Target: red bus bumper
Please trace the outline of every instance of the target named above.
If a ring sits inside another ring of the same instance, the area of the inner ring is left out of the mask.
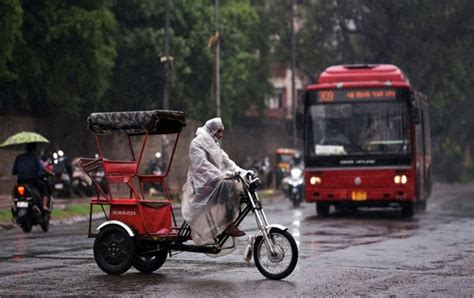
[[[386,205],[391,203],[412,202],[415,200],[414,181],[414,176],[409,169],[387,169],[353,170],[329,170],[325,171],[309,170],[305,170],[305,198],[306,202],[320,202],[335,203],[350,202],[362,206]],[[394,180],[397,175],[406,177],[406,182],[397,184]],[[318,179],[312,178],[317,176]],[[314,183],[317,179],[318,183]]]

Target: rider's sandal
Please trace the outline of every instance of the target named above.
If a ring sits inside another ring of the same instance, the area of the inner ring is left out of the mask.
[[[234,225],[230,225],[230,227],[229,225],[225,231],[226,234],[233,237],[241,237],[247,234],[244,232],[240,230],[235,226]]]

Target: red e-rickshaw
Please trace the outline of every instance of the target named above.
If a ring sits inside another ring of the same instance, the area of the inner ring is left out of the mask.
[[[105,273],[117,275],[124,273],[132,266],[140,272],[150,273],[160,268],[168,257],[179,251],[195,252],[218,256],[224,252],[233,250],[237,244],[234,238],[225,234],[218,235],[214,240],[214,244],[198,246],[191,241],[191,229],[187,222],[177,225],[166,180],[175,152],[180,133],[186,125],[186,118],[184,112],[155,110],[147,111],[112,112],[108,113],[92,113],[88,119],[88,128],[94,133],[99,153],[97,158],[80,158],[80,165],[87,174],[92,176],[95,171],[102,170],[110,187],[108,193],[93,179],[98,195],[90,200],[89,237],[95,237],[93,252],[96,263]],[[258,229],[256,235],[250,236],[244,258],[249,262],[253,254],[255,264],[259,271],[269,279],[281,279],[287,277],[296,267],[298,256],[298,249],[294,239],[283,225],[269,224],[263,210],[262,204],[255,190],[261,183],[259,178],[248,173],[244,178],[237,174],[234,178],[242,183],[245,195],[241,199],[241,206],[233,225],[238,226],[250,212],[254,212]],[[174,133],[176,136],[168,167],[162,175],[145,175],[138,173],[149,136]],[[100,139],[100,135],[119,134],[127,136],[132,158],[128,160],[112,160],[105,158]],[[145,196],[143,184],[154,183],[162,185],[164,197],[158,199],[150,199]],[[98,206],[102,209],[106,220],[96,228],[98,232],[92,232],[93,208]],[[126,185],[128,195],[115,196],[112,188],[114,184]],[[135,135],[143,139],[139,152],[135,152],[132,139]]]

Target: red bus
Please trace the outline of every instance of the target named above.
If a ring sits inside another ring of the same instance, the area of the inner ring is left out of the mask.
[[[353,210],[359,207],[381,207],[400,206],[403,216],[412,217],[416,209],[426,209],[426,201],[431,192],[431,152],[429,115],[427,98],[412,87],[403,72],[397,66],[385,64],[371,65],[342,65],[329,67],[320,75],[318,83],[307,86],[304,101],[304,123],[305,197],[306,202],[315,202],[318,215],[327,217],[331,207]]]

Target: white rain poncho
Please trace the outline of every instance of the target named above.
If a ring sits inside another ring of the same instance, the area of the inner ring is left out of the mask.
[[[214,244],[214,237],[223,232],[226,228],[233,220],[237,214],[240,203],[236,181],[224,179],[231,172],[244,171],[236,165],[220,147],[217,138],[214,137],[214,133],[219,129],[224,129],[221,118],[214,118],[206,122],[206,125],[197,129],[196,136],[191,142],[189,151],[190,165],[187,176],[187,181],[183,188],[183,192],[182,211],[184,219],[189,223],[192,232],[191,236],[194,242],[198,245]]]

